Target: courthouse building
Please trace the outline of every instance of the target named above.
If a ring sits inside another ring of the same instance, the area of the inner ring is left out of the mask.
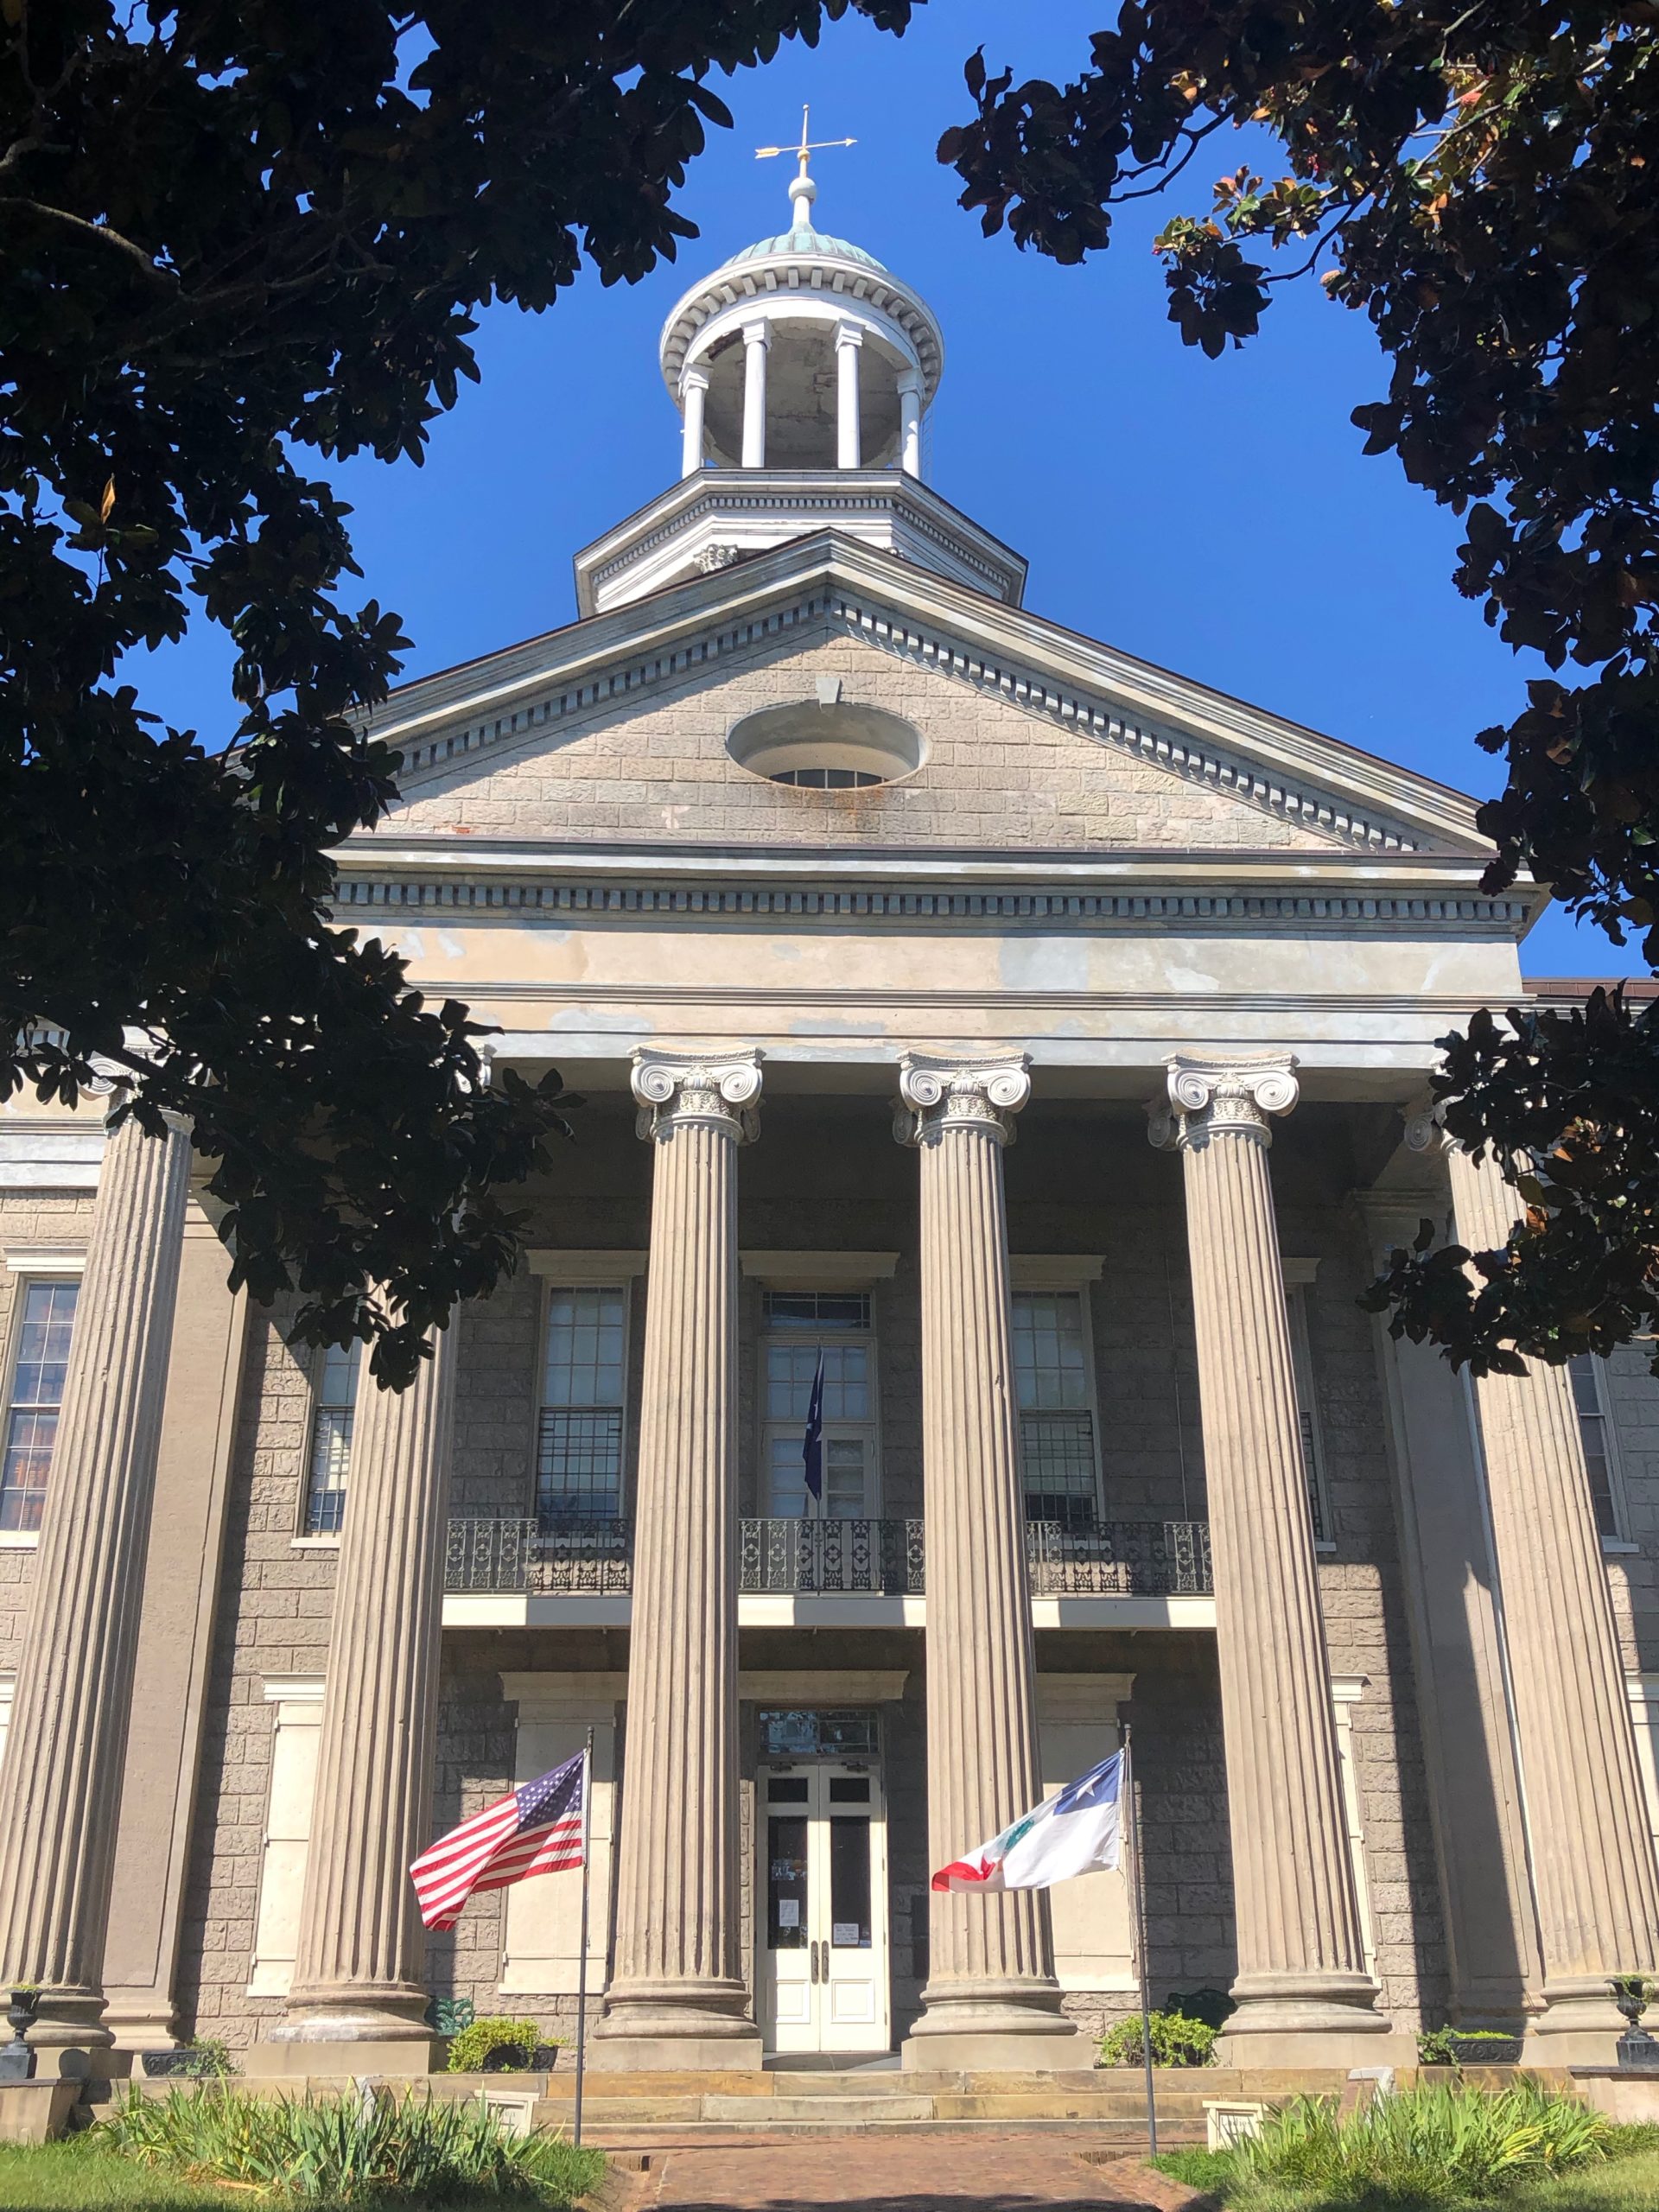
[[[1659,1715],[1659,1397],[1643,1352],[1471,1383],[1358,1308],[1382,1253],[1428,1217],[1476,1246],[1502,1242],[1513,1202],[1492,1166],[1447,1148],[1421,1106],[1438,1038],[1481,1007],[1528,1001],[1520,956],[1541,893],[1481,892],[1486,850],[1465,796],[1050,622],[1024,605],[1025,563],[928,480],[926,428],[945,347],[925,300],[865,251],[819,230],[803,175],[790,224],[688,290],[662,333],[662,371],[683,426],[678,479],[576,558],[577,620],[401,689],[374,720],[404,760],[397,811],[340,851],[340,920],[397,946],[421,988],[469,1001],[502,1068],[560,1071],[586,1100],[536,1183],[524,1267],[453,1321],[406,1395],[380,1394],[350,1355],[290,1347],[291,1311],[231,1296],[185,1130],[153,1141],[18,1098],[0,1110],[0,1936],[10,1975],[45,1984],[40,2042],[143,2050],[199,2032],[238,2045],[249,2071],[423,2067],[433,1997],[570,2027],[578,1978],[578,1881],[562,1875],[474,1901],[453,1934],[423,1942],[404,1868],[440,1831],[594,1738],[592,2062],[639,2071],[895,2051],[919,2068],[1071,2069],[1134,1998],[1136,1955],[1123,1876],[1102,1872],[1044,1896],[931,1896],[928,1876],[1134,1734],[1152,1994],[1231,1988],[1230,2053],[1274,2065],[1408,2062],[1425,2023],[1523,2026],[1540,2063],[1605,2056],[1618,2028],[1604,1977],[1659,1966],[1652,1733]],[[823,1369],[823,1497],[805,1489],[802,1433]]]

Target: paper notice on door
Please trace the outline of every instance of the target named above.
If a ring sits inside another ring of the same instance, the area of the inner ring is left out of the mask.
[[[858,1946],[861,1940],[861,1929],[860,1923],[844,1922],[832,1923],[832,1943],[838,1946]]]
[[[800,1904],[798,1899],[783,1898],[777,1902],[777,1916],[778,1926],[781,1929],[795,1929],[800,1926]]]

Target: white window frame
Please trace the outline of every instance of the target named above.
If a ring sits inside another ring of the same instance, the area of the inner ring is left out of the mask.
[[[1094,1459],[1096,1515],[1097,1524],[1105,1522],[1109,1511],[1105,1493],[1097,1357],[1093,1320],[1091,1286],[1103,1276],[1103,1255],[1011,1254],[1010,1258],[1010,1289],[1011,1298],[1025,1293],[1067,1293],[1077,1294]],[[1027,1496],[1022,1452],[1020,1488],[1022,1504]],[[1016,1402],[1016,1431],[1023,1437],[1023,1422]]]
[[[319,1414],[324,1410],[319,1397],[329,1348],[321,1345],[314,1350],[308,1376],[309,1399],[292,1547],[304,1549],[338,1550],[342,1530],[309,1532],[307,1527],[310,1503]],[[342,1511],[348,1510],[352,1465],[356,1447],[356,1409],[371,1347],[359,1342],[353,1395],[352,1438],[347,1452],[344,1489],[346,1503]]]
[[[50,1247],[6,1248],[3,1255],[6,1271],[15,1277],[6,1327],[6,1338],[0,1363],[0,1450],[3,1446],[10,1427],[23,1308],[29,1289],[36,1283],[72,1280],[79,1283],[84,1276],[86,1259],[85,1249]],[[0,1530],[0,1550],[32,1550],[39,1548],[41,1529]],[[82,1321],[78,1301],[75,1326]]]
[[[527,1255],[531,1272],[539,1279],[533,1419],[529,1452],[527,1517],[540,1522],[539,1459],[543,1416],[548,1408],[545,1395],[550,1308],[554,1294],[569,1290],[613,1289],[622,1293],[622,1337],[620,1359],[620,1421],[617,1484],[617,1514],[625,1518],[633,1505],[627,1482],[632,1424],[631,1378],[637,1279],[646,1271],[647,1254],[639,1251],[614,1249],[535,1249]]]
[[[1318,1502],[1319,1521],[1313,1530],[1315,1550],[1325,1554],[1338,1550],[1328,1474],[1328,1460],[1324,1440],[1316,1370],[1312,1351],[1310,1294],[1320,1262],[1319,1258],[1285,1257],[1281,1261],[1298,1411],[1306,1420],[1312,1487]]]
[[[1629,1540],[1630,1522],[1628,1493],[1610,1383],[1609,1362],[1595,1354],[1588,1354],[1602,1433],[1614,1528],[1610,1535],[1597,1534],[1603,1551],[1612,1555],[1624,1555],[1640,1549]],[[1575,1427],[1582,1440],[1582,1416],[1577,1405],[1570,1362],[1565,1374],[1569,1393],[1573,1395]]]
[[[796,1332],[773,1332],[766,1326],[764,1300],[766,1293],[840,1294],[863,1294],[870,1299],[869,1331],[820,1331],[819,1341],[857,1343],[868,1347],[871,1413],[868,1423],[835,1423],[836,1428],[867,1435],[870,1442],[865,1510],[855,1518],[878,1519],[883,1516],[885,1497],[878,1285],[894,1276],[899,1255],[864,1251],[745,1251],[740,1255],[743,1275],[760,1283],[762,1298],[758,1336],[755,1395],[757,1498],[763,1519],[772,1517],[770,1434],[779,1424],[768,1418],[766,1354],[772,1341],[800,1341]]]

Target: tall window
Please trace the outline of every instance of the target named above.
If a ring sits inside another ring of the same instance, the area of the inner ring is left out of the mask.
[[[1568,1368],[1599,1532],[1604,1539],[1617,1540],[1622,1536],[1615,1454],[1604,1389],[1603,1363],[1592,1354],[1580,1354],[1569,1360]]]
[[[1331,1541],[1333,1527],[1327,1493],[1322,1435],[1319,1421],[1307,1304],[1308,1284],[1305,1281],[1287,1285],[1287,1310],[1292,1350],[1301,1457],[1313,1535],[1317,1543]]]
[[[360,1342],[346,1347],[330,1345],[325,1350],[316,1375],[302,1534],[311,1536],[338,1535],[343,1522],[361,1350]]]
[[[40,1527],[51,1459],[57,1430],[79,1289],[76,1280],[26,1281],[20,1290],[16,1309],[16,1351],[12,1365],[0,1476],[0,1532],[36,1531]]]
[[[627,1291],[619,1286],[553,1287],[549,1294],[546,1349],[537,1462],[537,1513],[544,1525],[614,1517],[620,1512]]]
[[[765,1297],[765,1461],[771,1516],[781,1518],[820,1513],[829,1518],[861,1518],[874,1510],[876,1440],[872,1300],[868,1292],[767,1292]],[[805,1487],[804,1444],[812,1387],[820,1357],[823,1362],[822,1504],[812,1500]]]
[[[1076,1290],[1016,1291],[1013,1299],[1013,1349],[1027,1518],[1084,1530],[1096,1523],[1098,1494],[1095,1427],[1083,1294]]]

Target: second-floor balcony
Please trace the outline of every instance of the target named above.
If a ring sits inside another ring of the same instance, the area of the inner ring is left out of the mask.
[[[739,1524],[740,1621],[753,1624],[924,1625],[926,1583],[925,1529],[920,1518],[747,1518]],[[627,1620],[631,1606],[634,1523],[622,1516],[543,1523],[533,1518],[458,1517],[449,1522],[445,1565],[446,1620],[452,1625]],[[1027,1567],[1037,1625],[1209,1625],[1214,1617],[1208,1523],[1191,1521],[1103,1522],[1084,1529],[1033,1521],[1027,1528]]]

